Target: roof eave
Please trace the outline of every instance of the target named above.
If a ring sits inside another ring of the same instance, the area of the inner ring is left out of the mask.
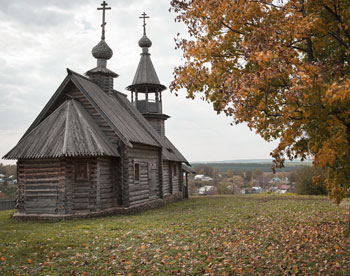
[[[165,90],[168,88],[164,85],[155,83],[136,83],[138,84],[133,84],[126,87],[126,90],[131,91],[133,91],[133,89],[142,88],[146,87],[159,88],[160,92]],[[138,92],[140,92],[139,90]]]

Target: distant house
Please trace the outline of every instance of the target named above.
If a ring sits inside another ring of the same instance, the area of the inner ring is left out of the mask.
[[[274,184],[282,182],[280,181],[282,180],[278,177],[276,177],[272,178],[269,182],[269,184]]]
[[[201,195],[206,195],[213,194],[217,191],[216,190],[214,186],[206,185],[207,186],[200,187],[198,191],[198,194]]]
[[[201,175],[196,175],[194,178],[195,180],[204,181],[208,182],[213,180],[211,177],[200,174]]]
[[[263,192],[263,188],[261,187],[253,187],[251,188],[245,188],[241,190],[241,194],[254,194],[261,193]]]
[[[256,186],[251,188],[254,189],[256,193],[261,193],[265,190],[263,188],[259,186]]]
[[[279,191],[279,193],[285,193],[289,191],[290,191],[291,187],[290,185],[281,185]]]
[[[254,189],[252,188],[245,188],[240,192],[243,194],[252,194],[256,193]]]
[[[276,192],[280,189],[278,187],[274,186],[275,187],[271,187],[267,190],[270,192]]]

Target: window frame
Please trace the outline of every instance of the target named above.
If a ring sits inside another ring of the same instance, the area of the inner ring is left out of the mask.
[[[134,160],[134,182],[139,182],[140,180],[140,162],[135,162]]]
[[[74,179],[76,182],[80,182],[89,181],[89,163],[87,162],[81,161],[79,162],[75,162],[74,166],[75,168],[74,175]],[[84,170],[83,174],[81,174],[82,169]]]

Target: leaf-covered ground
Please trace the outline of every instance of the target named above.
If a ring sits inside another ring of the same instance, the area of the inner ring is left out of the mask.
[[[53,223],[41,222],[16,222],[9,218],[12,211],[0,212],[0,275],[204,275],[350,275],[350,238],[344,237],[344,231],[346,227],[348,202],[338,207],[324,197],[313,197],[262,195],[243,196],[211,197],[196,198],[172,204],[162,208],[131,216],[122,216],[85,220],[76,220]]]

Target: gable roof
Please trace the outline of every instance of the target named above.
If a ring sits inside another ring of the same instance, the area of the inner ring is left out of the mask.
[[[166,138],[161,137],[151,125],[136,108],[131,103],[124,94],[116,91],[112,94],[107,94],[96,84],[87,78],[79,74],[67,69],[68,75],[44,108],[21,139],[18,145],[38,126],[49,116],[50,117],[55,111],[49,115],[50,110],[64,92],[69,83],[73,83],[85,96],[106,121],[111,128],[126,146],[133,147],[131,143],[137,143],[149,145],[162,148],[163,156],[165,160],[184,162],[188,163],[187,161],[170,141]],[[92,122],[94,122],[91,117]]]
[[[143,128],[140,124],[128,111],[119,101],[115,94],[107,94],[96,84],[90,80],[76,73],[71,71],[72,82],[80,89],[108,123],[110,126],[116,133],[128,146],[132,147],[131,142],[145,144],[153,146],[161,147],[161,144],[153,138],[151,134]]]
[[[120,156],[117,150],[105,136],[91,117],[78,101],[72,100],[68,100],[47,117],[17,144],[4,158],[7,159],[50,158],[71,157],[94,156]]]

